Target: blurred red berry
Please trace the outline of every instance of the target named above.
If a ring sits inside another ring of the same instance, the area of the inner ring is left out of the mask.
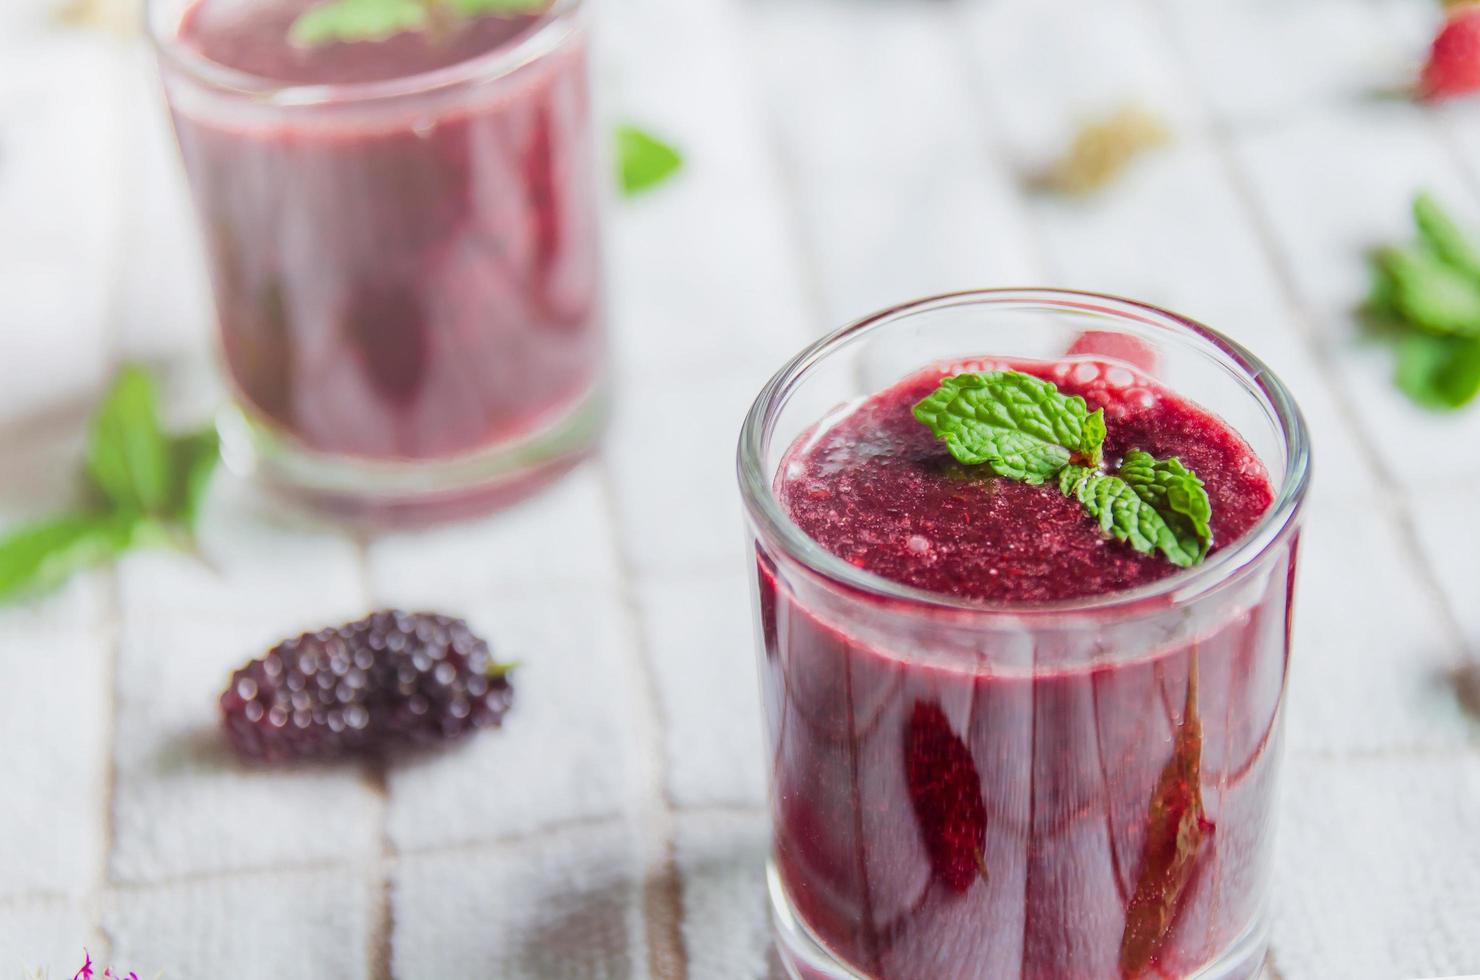
[[[1480,5],[1466,4],[1451,15],[1434,40],[1429,59],[1423,70],[1419,85],[1419,93],[1422,98],[1436,100],[1464,94],[1480,90]]]
[[[980,877],[986,877],[985,848],[986,812],[982,794],[980,777],[968,746],[955,734],[946,715],[937,703],[916,702],[905,733],[906,782],[918,824],[936,878],[954,892],[963,893]]]

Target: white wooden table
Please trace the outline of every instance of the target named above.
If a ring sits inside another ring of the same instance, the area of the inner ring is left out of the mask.
[[[1479,681],[1480,519],[1480,411],[1438,419],[1411,408],[1390,386],[1388,352],[1359,345],[1350,309],[1365,292],[1364,248],[1408,235],[1411,191],[1427,185],[1480,226],[1480,103],[1430,111],[1378,94],[1408,79],[1434,25],[1437,4],[1421,0],[600,0],[605,101],[681,144],[690,162],[680,181],[614,210],[612,269],[620,399],[605,453],[542,497],[503,514],[426,534],[357,537],[284,511],[236,480],[218,480],[202,523],[207,566],[175,553],[143,553],[32,606],[0,610],[0,978],[43,963],[70,977],[81,952],[174,980],[220,976],[295,978],[760,978],[770,970],[762,892],[763,772],[732,448],[742,411],[765,376],[808,338],[877,306],[935,291],[990,284],[1056,284],[1126,293],[1197,316],[1252,346],[1291,382],[1314,427],[1318,473],[1302,555],[1272,958],[1273,978],[1385,978],[1480,972],[1480,719]],[[146,52],[135,42],[51,26],[47,0],[5,0],[0,11],[0,522],[44,515],[71,498],[85,415],[117,361],[140,359],[166,374],[172,413],[196,421],[213,405],[209,300],[177,163]],[[349,767],[262,774],[235,765],[215,735],[215,698],[229,670],[283,636],[382,605],[429,606],[467,615],[521,670],[518,707],[503,732],[377,777]],[[1021,175],[1054,153],[1081,117],[1137,100],[1164,114],[1178,139],[1098,200],[1071,203],[1026,194]]]

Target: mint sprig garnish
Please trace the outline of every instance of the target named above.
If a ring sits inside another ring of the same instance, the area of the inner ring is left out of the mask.
[[[219,457],[219,441],[213,428],[174,436],[160,425],[154,381],[139,368],[126,368],[120,373],[94,415],[84,469],[90,500],[85,509],[19,527],[0,539],[0,602],[51,590],[79,570],[112,560],[132,548],[165,543],[188,542],[192,537],[199,509]]]
[[[1413,203],[1413,217],[1419,236],[1414,244],[1380,249],[1372,257],[1373,283],[1363,312],[1396,344],[1396,386],[1419,405],[1440,411],[1463,407],[1480,394],[1480,246],[1428,193],[1419,193]]]
[[[1062,395],[1052,383],[1015,371],[958,374],[942,379],[938,389],[914,406],[914,415],[942,440],[959,463],[988,466],[998,475],[1034,485],[1043,484],[1075,459],[1097,467],[1106,431],[1102,409],[1091,413],[1082,397]]]
[[[678,150],[658,137],[632,124],[623,124],[616,128],[615,137],[619,179],[624,196],[635,196],[665,181],[682,166],[683,159]]]
[[[1143,451],[1133,450],[1127,453],[1116,476],[1077,466],[1067,466],[1060,474],[1060,491],[1078,500],[1090,515],[1098,519],[1103,530],[1145,555],[1159,550],[1168,561],[1180,567],[1190,567],[1203,561],[1211,545],[1211,505],[1202,482],[1174,457],[1159,461]]]
[[[965,465],[985,465],[993,474],[1035,486],[1057,477],[1060,493],[1077,500],[1106,533],[1144,554],[1160,553],[1175,566],[1188,567],[1202,562],[1212,545],[1211,504],[1202,481],[1175,457],[1159,460],[1140,450],[1128,451],[1115,475],[1100,470],[1107,431],[1102,409],[1090,412],[1083,397],[1062,394],[1053,383],[1018,371],[959,374],[942,378],[937,389],[914,406],[914,416],[944,442],[954,458]]]
[[[290,40],[297,45],[311,47],[333,42],[382,41],[406,32],[431,32],[456,25],[457,21],[488,15],[510,16],[541,12],[550,0],[329,0],[307,10],[294,21],[289,32]]]

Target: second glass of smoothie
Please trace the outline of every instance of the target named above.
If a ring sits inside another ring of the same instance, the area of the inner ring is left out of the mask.
[[[238,407],[223,429],[231,459],[249,459],[268,481],[340,508],[415,515],[511,500],[561,471],[592,445],[603,418],[604,353],[596,177],[585,24],[579,0],[560,0],[522,12],[451,18],[431,28],[368,39],[304,42],[293,25],[326,0],[151,0],[150,19],[183,158],[205,234],[225,365]]]
[[[738,472],[751,526],[760,673],[769,741],[772,820],[771,900],[779,950],[792,976],[814,978],[1246,978],[1256,974],[1264,953],[1296,545],[1309,468],[1306,430],[1286,389],[1251,354],[1205,327],[1161,310],[1109,297],[1040,289],[956,294],[904,305],[843,329],[800,354],[763,389],[742,430]],[[1179,460],[1203,480],[1212,507],[1210,553],[1188,569],[1114,539],[1053,481],[1035,487],[961,464],[911,410],[947,376],[1012,370],[1041,379],[1105,412],[1104,463],[1113,469],[1133,449]]]

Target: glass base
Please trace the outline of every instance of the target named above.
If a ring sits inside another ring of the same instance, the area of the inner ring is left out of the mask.
[[[778,956],[788,976],[794,980],[870,980],[869,976],[859,972],[834,956],[806,926],[794,910],[774,863],[768,860],[767,876],[773,936]],[[1266,956],[1268,944],[1268,917],[1261,913],[1247,930],[1233,942],[1221,957],[1190,976],[1185,980],[1252,980],[1259,975]]]
[[[228,468],[300,503],[340,519],[378,524],[411,525],[431,523],[489,512],[523,500],[558,478],[590,454],[604,429],[608,413],[606,387],[597,385],[551,424],[517,440],[496,444],[462,456],[425,460],[383,460],[323,453],[307,449],[246,407],[233,404],[217,419],[222,441],[222,457]]]

